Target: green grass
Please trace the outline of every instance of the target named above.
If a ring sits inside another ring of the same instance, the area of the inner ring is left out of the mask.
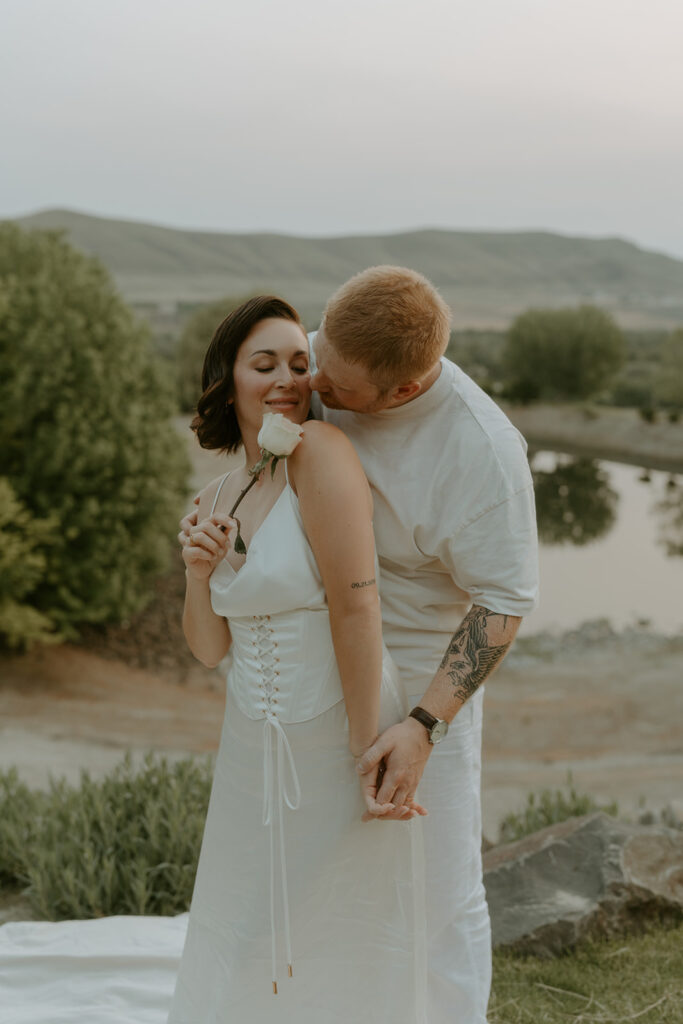
[[[169,766],[165,759],[148,755],[141,769],[134,771],[129,757],[102,781],[95,782],[84,772],[78,787],[54,780],[48,792],[30,790],[19,781],[15,771],[0,773],[0,884],[5,891],[23,890],[35,914],[49,921],[123,914],[171,915],[186,910],[190,902],[211,786],[212,768],[209,760],[186,759]]]
[[[636,1020],[648,1024],[681,1024],[683,1020],[683,926],[670,930],[658,929],[641,936],[584,945],[570,954],[550,960],[516,957],[508,953],[494,953],[493,992],[489,1008],[488,1024],[595,1024]]]

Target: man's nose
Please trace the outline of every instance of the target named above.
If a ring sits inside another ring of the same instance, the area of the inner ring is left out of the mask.
[[[309,385],[312,390],[318,391],[324,389],[324,379],[322,373],[317,369],[311,376],[309,380]]]

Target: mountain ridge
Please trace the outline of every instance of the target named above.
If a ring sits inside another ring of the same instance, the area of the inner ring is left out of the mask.
[[[462,326],[502,326],[524,308],[594,303],[612,312],[624,326],[668,327],[683,322],[683,260],[641,248],[632,241],[618,237],[588,238],[542,230],[514,231],[460,231],[442,228],[425,228],[380,235],[296,236],[273,232],[234,233],[174,228],[131,220],[100,217],[75,211],[50,209],[13,219],[23,228],[64,229],[73,244],[100,259],[113,275],[125,298],[134,304],[196,302],[262,290],[278,291],[312,315],[319,314],[328,295],[348,277],[367,266],[383,263],[411,266],[429,276],[453,308],[455,319]]]

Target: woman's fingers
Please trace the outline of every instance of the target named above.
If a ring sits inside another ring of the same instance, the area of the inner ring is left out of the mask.
[[[226,522],[216,522],[212,520],[219,517],[204,520],[196,527],[191,530],[190,537],[190,546],[198,546],[206,549],[216,556],[223,556],[228,544],[230,526],[234,521],[227,517],[220,517]]]
[[[234,518],[231,517],[225,513],[218,513],[211,516],[211,521],[216,527],[218,529],[222,536],[226,537],[228,534],[237,529],[237,524]]]
[[[196,509],[182,518],[180,522],[180,532],[188,539],[192,528],[197,527],[198,519],[198,513]]]
[[[212,555],[216,556],[222,546],[221,542],[218,538],[212,537],[208,532],[198,529],[191,534],[190,547],[195,547],[204,549]]]

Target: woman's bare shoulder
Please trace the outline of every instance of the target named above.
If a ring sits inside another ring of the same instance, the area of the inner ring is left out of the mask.
[[[300,495],[300,489],[312,485],[316,491],[323,489],[332,500],[340,492],[348,493],[351,488],[360,493],[370,493],[360,460],[352,444],[343,432],[333,425],[317,421],[309,421],[305,424],[302,440],[288,460],[290,482],[295,492]]]
[[[353,446],[344,433],[337,427],[332,424],[311,419],[303,424],[302,440],[295,450],[292,457],[297,456],[297,462],[302,462],[312,458],[333,454],[337,457],[347,457],[357,459]]]

